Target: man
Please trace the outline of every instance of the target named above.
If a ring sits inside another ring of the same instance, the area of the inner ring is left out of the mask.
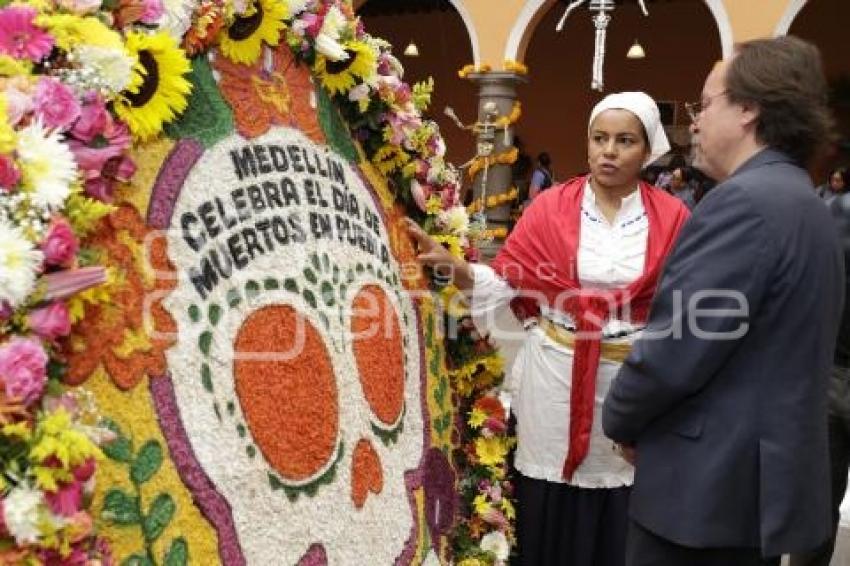
[[[794,37],[748,41],[738,46],[732,58],[716,65],[706,80],[699,108],[694,108],[695,165],[720,183],[705,197],[683,229],[661,280],[643,338],[638,340],[609,391],[603,410],[603,427],[609,438],[636,451],[636,477],[631,499],[627,565],[779,565],[779,555],[813,548],[827,539],[830,527],[827,446],[827,382],[838,325],[843,287],[842,260],[832,222],[802,165],[809,161],[821,141],[828,138],[831,125],[824,78],[817,48]]]
[[[850,193],[841,193],[831,201],[830,210],[837,227],[845,262],[845,301],[838,339],[836,343],[829,393],[829,445],[831,473],[832,498],[831,502],[832,524],[831,536],[822,546],[811,552],[791,557],[791,566],[828,566],[833,555],[840,516],[840,507],[847,488],[848,472],[850,465]]]

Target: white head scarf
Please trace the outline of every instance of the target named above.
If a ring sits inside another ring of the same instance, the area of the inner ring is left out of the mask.
[[[644,92],[622,92],[608,95],[597,104],[592,110],[588,124],[588,134],[591,125],[596,117],[605,110],[614,109],[623,109],[629,111],[639,118],[646,132],[650,147],[650,154],[644,163],[644,167],[655,161],[671,149],[660,118],[660,112],[654,100]]]

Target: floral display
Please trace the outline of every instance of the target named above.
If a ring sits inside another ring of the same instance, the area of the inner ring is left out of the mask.
[[[104,457],[100,445],[108,446],[115,436],[100,424],[101,416],[85,389],[69,389],[61,382],[69,367],[61,345],[85,313],[77,299],[107,281],[107,272],[88,251],[83,241],[113,209],[111,203],[117,184],[130,179],[136,168],[129,154],[132,138],[144,139],[153,136],[185,106],[190,84],[183,78],[189,63],[171,37],[147,28],[163,13],[160,1],[140,2],[138,11],[124,2],[108,10],[98,2],[47,2],[11,4],[0,9],[0,511],[0,562],[7,564],[111,564],[110,544],[98,534],[89,504],[95,485],[95,471]]]
[[[366,177],[373,171],[386,179],[393,200],[456,256],[476,260],[475,240],[487,235],[459,202],[461,176],[445,158],[445,145],[436,122],[424,117],[434,86],[431,80],[409,85],[389,43],[368,34],[348,0],[41,0],[0,7],[0,459],[0,563],[49,564],[111,564],[111,544],[99,533],[91,502],[99,469],[114,461],[128,467],[135,491],[111,489],[101,518],[117,524],[126,519],[124,501],[141,498],[142,484],[155,481],[163,456],[158,439],[124,450],[132,441],[113,421],[104,419],[84,388],[87,378],[105,370],[122,389],[131,390],[153,371],[161,371],[166,344],[147,337],[135,309],[144,289],[169,290],[148,280],[135,242],[147,234],[142,218],[127,209],[135,179],[155,176],[140,162],[158,142],[167,143],[170,156],[200,156],[199,144],[179,132],[196,95],[209,96],[209,88],[233,110],[233,128],[248,139],[263,135],[275,125],[295,126],[318,144],[331,136],[307,103],[314,84],[330,100],[357,146],[353,160],[363,159]],[[502,361],[492,345],[472,328],[461,293],[452,285],[436,286],[446,318],[461,331],[446,342],[448,358],[441,365],[457,396],[459,440],[451,463],[457,472],[461,506],[452,529],[454,563],[463,564],[506,564],[514,539],[508,459],[513,445],[503,409],[494,392],[502,379]],[[162,533],[175,511],[164,486],[157,485],[157,497],[147,516],[137,504],[131,524],[144,535],[147,561],[163,555],[166,563],[185,563],[191,551],[185,539]],[[350,447],[368,473],[354,474],[354,503],[358,508],[385,483],[376,450],[365,443]],[[399,403],[389,409],[374,403],[386,446],[400,431],[388,426],[407,417]],[[237,542],[222,536],[218,551],[226,555]],[[75,336],[74,326],[85,318],[96,323]],[[291,70],[295,64],[311,71],[312,83]],[[402,361],[402,338],[399,332],[391,349]],[[210,518],[217,503],[201,500],[204,516]],[[163,385],[150,386],[155,398],[167,397]],[[155,263],[165,264],[166,250],[157,248]],[[137,478],[142,460],[149,464],[143,481]],[[451,413],[444,413],[439,425],[449,430]],[[507,126],[518,118],[519,107],[504,119]],[[504,69],[523,71],[521,64],[507,61]],[[166,549],[151,547],[156,539],[172,544]],[[211,87],[199,82],[206,71]],[[124,332],[111,336],[124,323]]]

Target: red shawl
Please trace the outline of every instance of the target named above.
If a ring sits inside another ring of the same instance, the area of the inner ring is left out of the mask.
[[[626,316],[633,322],[645,323],[665,259],[671,250],[680,229],[689,216],[689,211],[678,199],[645,183],[641,183],[639,188],[649,224],[649,230],[643,275],[625,288],[612,290],[583,289],[578,281],[577,264],[581,219],[581,205],[587,177],[580,177],[544,191],[522,216],[516,227],[490,266],[514,288],[523,291],[512,305],[520,318],[533,314],[540,302],[569,314],[576,323],[577,333],[574,355],[570,409],[570,429],[568,453],[563,470],[563,477],[568,480],[587,455],[592,425],[597,372],[600,358],[601,329],[611,315]]]

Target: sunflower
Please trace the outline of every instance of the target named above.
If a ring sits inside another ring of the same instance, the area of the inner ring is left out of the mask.
[[[348,56],[345,60],[331,61],[324,55],[319,53],[316,59],[315,70],[323,85],[332,95],[345,94],[356,84],[358,78],[362,81],[366,81],[376,73],[377,65],[377,56],[373,48],[365,42],[353,40],[346,42],[343,46]]]
[[[121,93],[115,101],[115,110],[121,119],[127,123],[131,131],[136,138],[143,141],[151,138],[160,132],[163,124],[172,120],[188,106],[187,97],[191,90],[191,83],[183,76],[190,71],[190,62],[171,36],[163,31],[154,35],[132,32],[127,35],[126,47],[136,62],[133,72],[133,78],[127,89]]]
[[[283,21],[287,14],[286,3],[275,0],[255,0],[252,9],[244,15],[236,16],[226,31],[221,37],[220,46],[221,52],[229,59],[237,63],[251,64],[257,61],[262,51],[262,42],[274,47],[279,43],[281,31],[285,28]]]

